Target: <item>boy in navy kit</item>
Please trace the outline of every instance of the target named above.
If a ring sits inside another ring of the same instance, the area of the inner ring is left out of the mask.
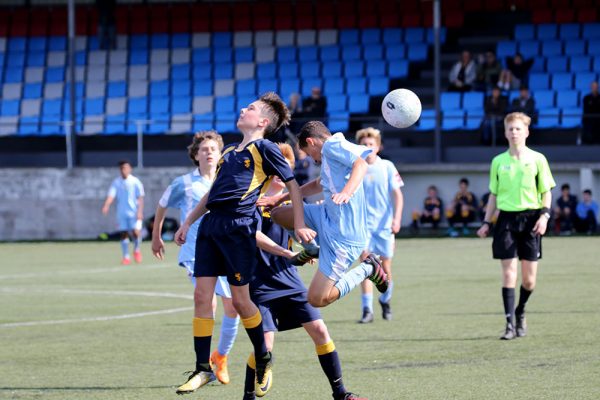
[[[253,276],[256,264],[256,235],[258,220],[256,213],[256,202],[269,176],[278,176],[285,184],[290,193],[294,208],[295,226],[295,235],[300,242],[310,242],[315,236],[315,232],[305,227],[301,193],[288,164],[277,146],[263,138],[289,123],[290,115],[285,103],[273,92],[264,95],[243,109],[237,122],[237,127],[243,134],[243,142],[227,146],[223,151],[212,187],[188,216],[175,235],[175,240],[179,245],[183,244],[190,226],[200,217],[210,211],[200,224],[197,237],[194,275],[198,278],[195,296],[195,317],[193,321],[194,345],[196,356],[196,367],[186,383],[177,389],[177,393],[190,393],[212,380],[212,373],[209,363],[210,345],[214,323],[214,318],[211,304],[217,277],[225,274],[231,287],[233,303],[253,345],[256,358],[256,394],[262,396],[269,390],[271,382],[271,355],[266,348],[260,312],[250,298],[249,283]]]

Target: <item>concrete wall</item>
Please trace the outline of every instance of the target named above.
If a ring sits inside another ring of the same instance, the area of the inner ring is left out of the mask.
[[[63,169],[0,169],[0,240],[34,240],[89,239],[97,237],[99,233],[114,231],[116,224],[113,206],[108,217],[103,216],[100,211],[110,183],[118,174],[117,168],[78,168],[70,171]],[[403,217],[403,226],[410,224],[412,210],[420,208],[428,186],[433,183],[439,188],[441,197],[447,204],[456,192],[459,179],[464,176],[471,180],[471,190],[479,197],[487,191],[489,165],[479,164],[464,165],[454,164],[435,165],[397,165],[404,180],[405,207]],[[570,183],[574,193],[578,194],[585,188],[592,188],[596,198],[600,200],[600,165],[555,164],[551,166],[558,187],[565,182]],[[191,168],[146,168],[133,171],[141,180],[146,188],[145,217],[153,214],[161,194],[174,177],[187,172]],[[171,211],[169,215],[178,216],[177,212]],[[558,196],[558,188],[553,195]]]

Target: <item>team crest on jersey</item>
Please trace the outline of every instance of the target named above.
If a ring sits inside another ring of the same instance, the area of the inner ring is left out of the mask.
[[[241,282],[242,278],[241,274],[238,272],[234,274],[235,279],[239,282]]]
[[[250,159],[244,159],[244,166],[247,168],[249,168],[251,163]]]

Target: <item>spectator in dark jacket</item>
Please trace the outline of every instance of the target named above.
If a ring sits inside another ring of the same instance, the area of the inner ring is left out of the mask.
[[[533,64],[534,60],[532,59],[524,60],[521,54],[517,53],[514,57],[507,57],[506,62],[507,69],[502,71],[498,82],[498,86],[505,90],[513,90],[528,84],[529,71]]]
[[[511,105],[510,112],[522,112],[529,116],[534,121],[536,120],[535,105],[535,101],[530,95],[529,88],[526,86],[521,86],[520,91],[519,97],[513,100]]]
[[[326,114],[327,102],[326,98],[322,96],[320,87],[313,87],[311,90],[311,96],[304,99],[302,106],[303,116],[304,118],[318,119],[322,120]]]
[[[501,136],[503,131],[503,121],[508,109],[508,100],[506,96],[503,96],[499,87],[494,87],[490,96],[487,97],[484,105],[485,115],[482,126],[482,143],[488,145],[492,143],[494,137]]]
[[[584,143],[596,143],[600,141],[600,96],[598,82],[592,82],[591,87],[591,93],[587,95],[583,98],[583,118],[582,122],[583,128],[583,138]]]
[[[483,57],[483,61],[479,64],[477,74],[477,87],[481,90],[486,91],[494,87],[498,82],[502,67],[498,60],[497,61],[496,54],[492,51],[487,51]]]

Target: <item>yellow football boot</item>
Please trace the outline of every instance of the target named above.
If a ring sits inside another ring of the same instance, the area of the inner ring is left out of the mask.
[[[176,394],[184,394],[191,393],[210,382],[214,381],[216,379],[214,375],[211,371],[194,371],[188,378],[188,380],[176,390]]]

